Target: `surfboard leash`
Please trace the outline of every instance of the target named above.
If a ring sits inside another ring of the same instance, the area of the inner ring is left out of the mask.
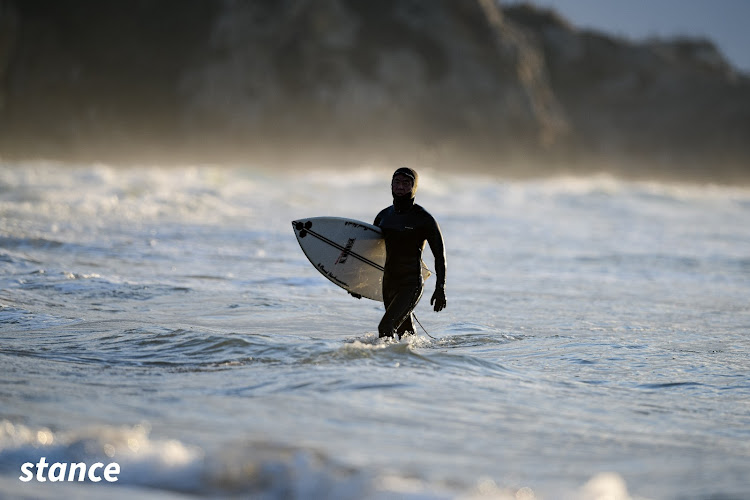
[[[437,340],[437,339],[429,334],[426,330],[413,312],[412,313],[412,314],[414,318],[427,336],[435,340]]]

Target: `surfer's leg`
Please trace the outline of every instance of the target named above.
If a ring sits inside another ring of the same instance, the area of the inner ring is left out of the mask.
[[[393,337],[396,335],[400,336],[407,332],[414,332],[414,328],[411,319],[411,314],[421,297],[423,288],[422,283],[412,285],[400,286],[392,293],[384,294],[386,307],[386,311],[378,327],[380,337]]]
[[[392,325],[394,321],[392,305],[395,298],[397,290],[392,287],[387,286],[387,281],[384,281],[383,291],[383,295],[385,308],[385,312],[378,326],[379,336],[380,338],[388,336],[392,337],[395,331]]]
[[[399,327],[397,331],[399,337],[403,337],[404,335],[408,335],[416,333],[416,330],[414,326],[413,319],[413,314],[410,312],[404,320]]]
[[[396,322],[395,313],[394,302],[398,294],[399,288],[386,274],[383,280],[383,286],[382,290],[385,308],[385,312],[378,326],[379,337],[393,337],[396,331],[395,320]]]
[[[397,327],[396,323],[398,314],[393,306],[392,308],[393,301],[392,303],[386,306],[386,310],[378,326],[379,337],[393,337],[396,333]]]

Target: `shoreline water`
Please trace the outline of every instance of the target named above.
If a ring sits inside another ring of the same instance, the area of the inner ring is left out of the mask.
[[[126,170],[90,165],[71,169],[48,165],[28,169],[11,165],[0,173],[0,363],[5,374],[0,387],[0,485],[10,494],[54,497],[59,490],[96,498],[98,485],[23,484],[17,479],[24,461],[121,461],[121,481],[107,487],[107,494],[168,498],[184,496],[241,496],[249,491],[266,498],[327,496],[334,498],[444,498],[477,497],[582,498],[588,481],[603,481],[606,492],[630,498],[674,499],[743,498],[750,490],[747,478],[750,371],[747,367],[750,281],[750,190],[631,182],[605,177],[513,181],[426,172],[417,200],[439,218],[448,250],[448,309],[435,315],[423,299],[416,312],[436,341],[425,336],[385,345],[373,337],[382,306],[372,301],[354,301],[319,275],[300,251],[288,222],[305,216],[338,214],[367,221],[389,201],[387,172],[376,169],[350,173],[267,174],[251,169],[197,168]]]

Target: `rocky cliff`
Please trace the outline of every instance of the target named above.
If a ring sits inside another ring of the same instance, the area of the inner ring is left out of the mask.
[[[524,6],[502,9],[491,0],[296,0],[266,1],[160,0],[0,0],[0,156],[7,158],[49,158],[80,161],[137,162],[280,162],[311,166],[384,162],[452,168],[482,168],[506,174],[607,170],[626,176],[662,175],[729,181],[750,177],[750,81],[733,70],[709,41],[687,39],[638,43],[576,29],[552,12]]]

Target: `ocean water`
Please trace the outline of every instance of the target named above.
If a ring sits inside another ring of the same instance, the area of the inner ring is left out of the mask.
[[[750,499],[750,189],[620,181],[606,176],[520,180],[424,171],[417,200],[437,218],[444,232],[448,257],[447,310],[436,314],[428,306],[435,281],[429,280],[416,314],[427,331],[395,343],[375,338],[382,304],[351,298],[310,267],[293,236],[292,219],[332,214],[368,221],[389,202],[389,168],[287,172],[240,167],[116,168],[101,165],[3,164],[0,169],[0,492],[4,498],[286,498],[707,499]],[[117,462],[122,470],[116,483],[20,481],[22,463],[51,462]]]

